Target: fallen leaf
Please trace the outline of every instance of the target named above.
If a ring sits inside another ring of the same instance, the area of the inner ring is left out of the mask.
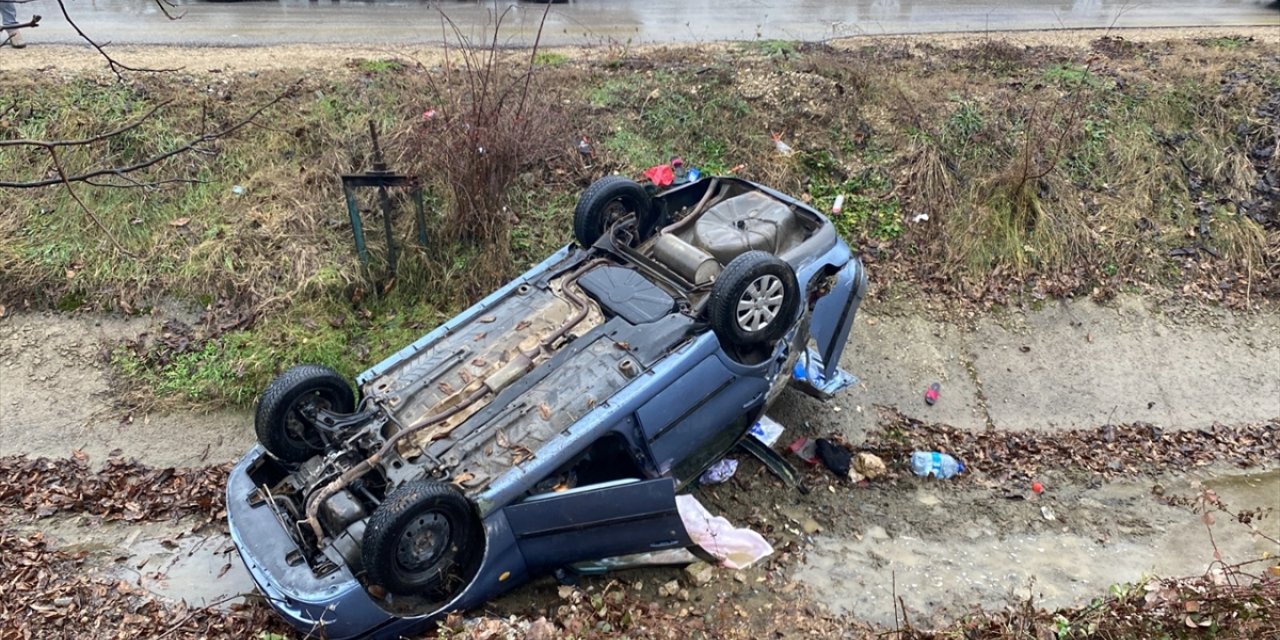
[[[177,227],[183,227],[187,225],[190,221],[190,217],[180,217],[169,222],[170,226]]]

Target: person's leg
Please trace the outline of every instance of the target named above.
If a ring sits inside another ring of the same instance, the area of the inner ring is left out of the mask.
[[[0,1],[0,24],[6,27],[18,23],[15,3]],[[21,48],[25,46],[20,30],[12,29],[13,30],[0,31],[0,44],[6,43],[16,48]]]
[[[17,24],[18,23],[16,11],[16,5],[13,3],[0,0],[0,24],[6,27]]]

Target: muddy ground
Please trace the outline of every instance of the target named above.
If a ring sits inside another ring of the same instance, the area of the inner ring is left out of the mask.
[[[615,578],[640,596],[660,601],[675,615],[709,616],[727,601],[760,615],[795,598],[882,628],[895,624],[895,594],[918,623],[947,624],[975,606],[992,607],[1031,596],[1049,608],[1079,605],[1145,575],[1175,576],[1201,574],[1214,559],[1214,541],[1224,558],[1241,561],[1280,551],[1235,522],[1219,521],[1210,536],[1199,516],[1167,499],[1213,488],[1232,509],[1280,509],[1280,454],[1273,450],[1248,469],[1227,465],[1231,446],[1179,468],[1139,465],[1107,477],[1047,461],[1035,477],[1048,489],[1033,496],[1026,474],[995,465],[979,465],[962,481],[928,481],[910,477],[900,456],[889,455],[890,477],[855,486],[817,467],[804,469],[810,495],[788,490],[756,463],[746,459],[731,483],[696,492],[709,507],[764,534],[778,551],[767,563],[736,575],[722,570],[710,584],[698,586],[679,568],[638,570],[583,583],[602,588]],[[1164,313],[1138,298],[1122,298],[1103,307],[1090,302],[1055,302],[1035,311],[994,314],[956,325],[930,321],[901,303],[869,309],[859,318],[843,363],[862,381],[829,405],[789,392],[771,414],[789,428],[782,441],[801,435],[842,437],[852,443],[879,442],[887,427],[905,420],[946,423],[962,431],[1034,431],[1051,440],[1066,431],[1140,422],[1170,432],[1222,423],[1274,434],[1280,414],[1280,318],[1265,314],[1238,315],[1215,311]],[[0,321],[0,455],[65,458],[78,451],[96,465],[114,453],[154,466],[200,466],[230,462],[253,443],[249,415],[234,410],[206,414],[132,415],[112,393],[103,347],[157,327],[168,316],[183,317],[176,307],[146,318],[125,319],[95,314],[12,314]],[[173,599],[200,605],[253,589],[221,528],[183,519],[163,523],[111,522],[81,514],[10,514],[9,531],[23,536],[40,530],[62,550],[86,553],[86,566]],[[492,603],[494,613],[541,615],[560,602],[557,585],[548,578]],[[929,408],[920,393],[932,381],[942,382],[942,399]],[[1273,515],[1258,522],[1263,531],[1280,538],[1280,521]],[[676,579],[687,594],[663,597],[658,589]]]

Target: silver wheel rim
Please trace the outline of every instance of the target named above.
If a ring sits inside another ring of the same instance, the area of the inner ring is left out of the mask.
[[[776,319],[781,309],[784,295],[784,288],[780,278],[766,274],[755,279],[749,284],[738,302],[736,316],[739,327],[744,331],[753,333],[763,330]]]

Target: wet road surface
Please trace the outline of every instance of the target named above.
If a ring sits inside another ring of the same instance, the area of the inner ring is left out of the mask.
[[[1050,29],[1275,25],[1280,40],[1280,5],[1270,0],[1170,0],[1166,2],[1106,0],[681,0],[574,0],[551,6],[542,38],[545,45],[585,45],[765,39],[818,40],[861,35]],[[507,45],[528,45],[534,41],[545,5],[510,0],[437,2],[402,0],[373,2],[286,0],[213,3],[202,0],[176,0],[182,19],[170,22],[150,0],[65,0],[72,17],[91,37],[120,44],[239,46],[302,43],[393,45],[440,42],[444,35],[443,12],[470,38],[491,37],[496,13],[503,13],[499,38]],[[29,41],[75,43],[77,36],[52,0],[38,0],[20,7],[20,15],[31,13],[45,16],[41,26],[29,33]]]

